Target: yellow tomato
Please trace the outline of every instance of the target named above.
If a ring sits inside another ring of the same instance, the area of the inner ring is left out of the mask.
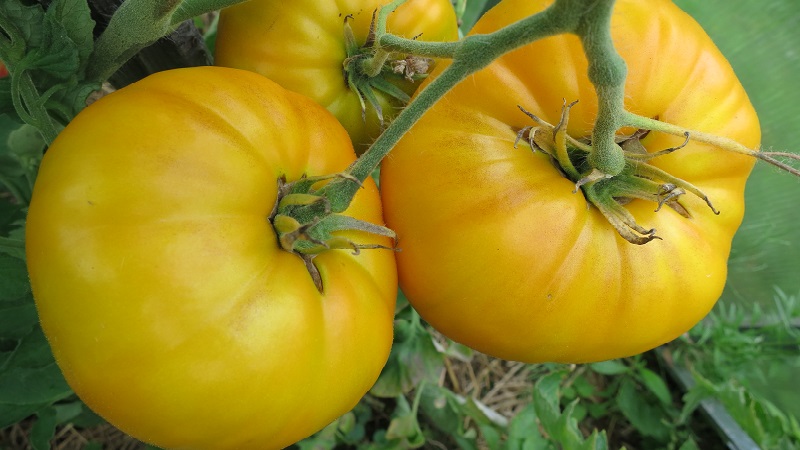
[[[363,45],[366,41],[374,11],[390,0],[297,0],[291,1],[251,0],[223,10],[220,16],[215,54],[215,64],[250,70],[264,75],[288,89],[307,95],[332,112],[348,131],[359,154],[382,132],[376,112],[369,102],[363,118],[361,99],[348,83],[343,67],[347,55],[344,31],[345,17],[352,28],[358,45]],[[458,32],[455,14],[450,0],[409,0],[389,15],[387,26],[388,32],[407,38],[417,38],[424,41],[445,41],[458,39]],[[392,119],[403,104],[385,93],[375,89],[376,96],[386,119]],[[403,75],[385,69],[381,76],[411,95],[419,84],[405,81]],[[402,59],[407,55],[395,55],[395,59]]]
[[[345,131],[326,110],[254,73],[234,69],[209,67],[160,72],[114,93],[89,106],[71,122],[47,151],[36,183],[27,223],[27,259],[34,296],[44,330],[67,381],[84,402],[108,421],[137,438],[167,448],[217,449],[282,448],[306,437],[351,409],[377,378],[390,352],[396,285],[394,256],[389,250],[366,251],[357,256],[346,250],[325,251],[314,259],[325,289],[320,294],[300,257],[280,249],[269,216],[277,198],[277,179],[329,174],[344,170],[356,157]],[[383,223],[377,188],[368,180],[345,214],[374,223]],[[353,232],[347,236],[364,243],[392,245],[387,238]]]
[[[601,213],[552,164],[549,157],[516,140],[519,131],[536,123],[518,109],[518,104],[552,124],[558,123],[564,99],[581,101],[570,111],[568,133],[576,139],[589,139],[598,108],[595,92],[587,77],[587,63],[579,39],[571,34],[544,39],[509,53],[455,87],[410,130],[382,164],[381,186],[387,223],[398,233],[398,266],[401,288],[424,319],[450,338],[497,357],[528,362],[590,362],[637,354],[676,338],[705,316],[722,293],[732,238],[744,213],[743,190],[754,159],[695,142],[673,153],[653,159],[652,164],[701,188],[722,214],[717,216],[702,200],[687,193],[680,200],[692,217],[686,218],[667,206],[657,213],[655,203],[635,199],[626,205],[639,224],[655,228],[662,239],[636,246],[623,239]],[[754,149],[761,138],[757,116],[730,65],[697,23],[668,0],[618,0],[610,27],[616,47],[627,63],[626,107],[636,114],[730,138]],[[479,21],[472,34],[487,33],[544,9],[550,0],[504,0]],[[650,153],[680,145],[684,139],[652,131],[640,141]],[[445,67],[441,63],[430,77],[436,77]]]

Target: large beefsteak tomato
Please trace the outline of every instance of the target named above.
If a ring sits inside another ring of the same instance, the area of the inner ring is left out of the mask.
[[[571,34],[544,39],[507,54],[455,87],[407,133],[382,164],[381,185],[387,224],[398,233],[398,266],[401,288],[423,318],[452,339],[498,357],[529,362],[588,362],[633,355],[674,339],[704,317],[721,294],[726,278],[726,264],[733,236],[744,216],[743,191],[754,161],[751,157],[730,154],[713,146],[691,142],[679,151],[652,159],[652,164],[702,189],[721,213],[717,215],[699,198],[685,194],[680,201],[690,215],[688,219],[669,207],[655,213],[656,203],[635,199],[625,206],[640,225],[655,228],[662,239],[636,246],[623,239],[606,219],[551,162],[549,156],[532,150],[524,140],[514,145],[520,131],[536,123],[518,109],[519,105],[552,124],[558,124],[564,101],[580,100],[571,110],[567,132],[586,143],[597,115],[597,98],[587,76],[587,63],[579,39]],[[626,108],[635,113],[685,127],[731,138],[753,149],[761,138],[757,116],[730,65],[697,23],[668,0],[618,0],[613,13],[612,33],[615,46],[627,63]],[[548,7],[548,0],[504,0],[480,19],[472,34],[487,33]],[[684,138],[653,132],[641,137],[641,144],[651,153],[680,145]],[[436,77],[446,66],[441,63],[429,78]]]
[[[355,158],[348,136],[332,115],[309,99],[286,90],[259,75],[242,70],[206,67],[161,72],[106,96],[82,111],[61,133],[45,155],[35,186],[27,224],[27,259],[34,296],[42,324],[57,361],[72,389],[95,411],[127,433],[161,447],[202,449],[282,448],[315,432],[352,408],[376,380],[390,352],[396,284],[393,252],[375,249],[355,256],[348,250],[329,250],[313,258],[325,288],[320,293],[301,258],[281,249],[269,217],[277,198],[278,179],[330,174],[344,170]],[[368,180],[345,214],[374,223],[383,222],[376,185]],[[363,243],[391,246],[387,238],[354,232],[349,237]]]

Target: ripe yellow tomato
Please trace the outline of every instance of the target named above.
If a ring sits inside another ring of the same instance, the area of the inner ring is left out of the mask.
[[[343,67],[347,55],[344,31],[345,17],[351,26],[358,45],[363,45],[366,41],[374,11],[391,0],[295,0],[291,1],[251,0],[223,10],[220,15],[214,60],[217,65],[247,69],[264,75],[288,89],[307,95],[332,112],[348,131],[359,154],[382,132],[375,109],[368,104],[363,118],[360,96],[348,85]],[[399,36],[427,41],[451,41],[458,38],[457,20],[451,2],[447,0],[409,0],[388,16],[387,30]],[[374,90],[384,116],[389,121],[404,104],[379,90]],[[411,96],[419,84],[406,81],[402,75],[386,69],[381,75]],[[394,59],[402,60],[406,55],[394,55]]]
[[[717,217],[702,200],[687,193],[680,200],[692,216],[687,219],[668,207],[656,212],[656,203],[635,199],[626,205],[639,224],[655,228],[662,239],[638,246],[625,241],[608,221],[552,163],[547,155],[533,151],[524,141],[515,146],[518,131],[535,123],[518,109],[518,104],[552,124],[558,123],[564,100],[580,100],[570,112],[568,134],[577,139],[589,139],[598,107],[595,92],[587,77],[587,63],[578,37],[563,35],[542,40],[509,53],[455,87],[410,130],[382,164],[381,186],[387,224],[398,233],[398,266],[401,288],[423,318],[450,338],[497,357],[528,362],[589,362],[637,354],[676,338],[705,316],[722,293],[732,238],[744,214],[743,190],[754,160],[695,142],[673,153],[653,159],[652,164],[704,190],[721,214]],[[729,64],[697,23],[668,0],[618,0],[610,27],[616,47],[627,63],[626,107],[634,113],[736,140],[750,148],[757,147],[761,136],[756,114]],[[548,0],[504,0],[480,19],[472,33],[488,33],[547,7]],[[683,138],[652,132],[640,141],[650,153],[681,145]],[[445,67],[441,63],[430,77],[436,77]]]
[[[321,275],[324,291],[319,293],[301,258],[280,248],[269,217],[276,200],[278,180],[336,173],[346,168],[355,158],[348,136],[332,115],[311,101],[256,74],[236,69],[205,67],[161,72],[109,95],[83,110],[58,137],[45,155],[34,190],[27,223],[27,259],[34,296],[42,324],[57,361],[71,387],[93,410],[127,433],[161,447],[203,449],[282,448],[317,431],[353,407],[376,380],[390,352],[396,283],[394,255],[386,250],[363,251],[358,257],[347,250],[326,251],[313,260]],[[383,223],[377,187],[368,180],[345,214],[374,223]],[[346,235],[358,242],[392,246],[387,238],[355,232]]]

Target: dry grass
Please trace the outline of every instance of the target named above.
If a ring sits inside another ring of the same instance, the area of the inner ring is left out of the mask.
[[[462,396],[474,398],[497,413],[509,419],[513,417],[531,401],[533,383],[531,377],[531,366],[521,363],[496,359],[476,352],[469,361],[464,361],[454,358],[446,358],[445,363],[445,370],[441,383]]]
[[[58,429],[51,443],[51,450],[82,450],[90,442],[96,442],[101,444],[103,449],[114,450],[140,450],[145,448],[145,444],[127,435],[121,431],[108,424],[102,424],[91,428],[78,430],[71,425],[67,425]],[[32,421],[26,420],[0,431],[0,448],[12,450],[32,450],[29,438]]]

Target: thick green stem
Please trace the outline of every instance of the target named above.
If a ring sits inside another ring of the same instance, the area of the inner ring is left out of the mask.
[[[106,29],[95,43],[95,49],[90,58],[87,70],[87,79],[96,82],[103,82],[110,78],[115,71],[138,52],[174,30],[181,22],[196,15],[238,3],[243,0],[171,0],[125,0],[113,15]]]
[[[222,9],[242,2],[246,0],[182,0],[182,2],[174,13],[171,19],[172,25],[177,25],[184,21],[203,14]]]
[[[87,70],[87,79],[98,82],[106,81],[118,68],[139,51],[170,32],[173,28],[171,17],[180,4],[180,0],[126,0],[114,14],[105,30],[95,43],[95,49],[90,58]]]
[[[380,47],[371,58],[362,60],[362,68],[363,72],[367,77],[371,78],[379,76],[390,55],[390,52]]]
[[[622,150],[615,142],[616,131],[621,127],[624,110],[624,87],[627,74],[627,70],[625,62],[615,49],[611,35],[611,18],[615,0],[598,0],[589,5],[577,31],[589,63],[588,76],[595,87],[598,99],[598,112],[592,136],[593,151],[588,158],[592,166],[607,175],[615,176],[622,172],[625,162]]]
[[[452,42],[427,42],[404,38],[393,35],[385,35],[379,39],[382,48],[391,51],[412,54],[418,56],[437,58],[452,58],[462,43],[458,41]]]

